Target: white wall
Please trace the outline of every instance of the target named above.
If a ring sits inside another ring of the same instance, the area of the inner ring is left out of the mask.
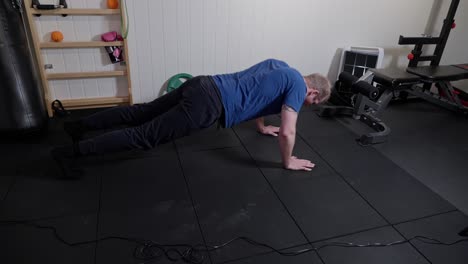
[[[384,67],[407,64],[406,56],[413,47],[397,45],[399,35],[410,36],[418,36],[426,31],[433,3],[440,0],[352,0],[158,0],[127,1],[130,18],[130,30],[129,40],[134,98],[136,102],[148,101],[158,96],[162,84],[172,75],[181,72],[187,72],[194,75],[219,73],[236,71],[269,57],[283,59],[305,74],[311,72],[333,73],[338,64],[337,49],[352,45],[377,46],[385,48],[386,55],[384,63]],[[457,17],[458,27],[452,34],[444,56],[444,63],[468,62],[467,53],[464,49],[468,46],[467,0],[462,0]],[[435,32],[441,29],[441,17],[445,17],[450,0],[443,0],[439,9],[435,10]]]
[[[438,35],[451,0],[284,0],[127,0],[130,28],[128,41],[134,102],[149,101],[157,97],[164,82],[175,73],[186,72],[194,75],[223,73],[240,70],[261,60],[272,57],[285,60],[304,74],[312,72],[320,72],[336,77],[340,48],[353,45],[384,47],[386,53],[384,67],[407,65],[406,56],[413,46],[397,46],[399,35],[418,36],[423,32]],[[51,31],[57,29],[63,31],[67,40],[86,40],[97,39],[101,33],[120,29],[120,17],[43,17],[37,21],[41,38],[48,39]],[[101,48],[91,49],[49,50],[43,51],[47,63],[53,63],[56,72],[65,71],[112,70],[120,67],[109,64],[107,56]],[[127,85],[124,78],[107,78],[103,79],[60,81],[51,82],[52,93],[58,98],[70,98],[125,95]],[[456,18],[458,27],[452,32],[441,63],[468,63],[468,0],[462,0]],[[83,8],[94,8],[105,7],[105,0],[67,0],[72,7]],[[55,0],[41,0],[45,2]]]

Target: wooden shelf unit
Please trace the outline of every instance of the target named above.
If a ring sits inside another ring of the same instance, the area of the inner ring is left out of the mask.
[[[123,46],[125,42],[121,41],[108,42],[100,41],[89,41],[87,42],[43,42],[39,45],[41,49],[60,48],[88,48],[97,47],[116,46]]]
[[[120,15],[123,19],[122,23],[126,24],[127,20],[123,9],[73,9],[37,10],[32,7],[32,0],[24,0],[24,5],[25,11],[31,32],[32,40],[39,69],[48,115],[52,118],[53,114],[51,103],[56,99],[51,97],[51,93],[49,87],[49,80],[62,80],[88,78],[118,77],[122,76],[126,77],[128,84],[128,96],[122,97],[82,98],[78,99],[60,99],[65,107],[69,109],[95,108],[116,106],[120,105],[133,104],[129,65],[128,48],[127,40],[111,42],[95,41],[50,42],[41,42],[36,28],[35,15],[57,16],[66,15],[72,16],[79,15],[87,16],[114,15]],[[126,70],[122,71],[108,71],[86,72],[58,73],[47,73],[44,68],[44,61],[41,54],[41,49],[85,48],[100,47],[105,47],[107,46],[122,46],[124,51]]]

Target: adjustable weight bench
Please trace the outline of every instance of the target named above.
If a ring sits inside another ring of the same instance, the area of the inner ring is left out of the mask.
[[[353,87],[352,91],[357,92],[353,107],[345,106],[331,106],[327,105],[319,107],[318,115],[322,117],[328,117],[338,115],[351,116],[355,119],[359,120],[374,130],[375,132],[361,135],[357,140],[361,145],[368,145],[385,142],[391,130],[380,118],[389,103],[394,96],[395,92],[409,89],[416,84],[421,83],[421,78],[417,76],[400,69],[370,69],[365,75],[358,79],[345,72],[339,75],[339,82],[344,82]],[[379,84],[380,89],[370,84],[375,83]],[[350,84],[349,80],[353,80]]]
[[[467,65],[445,65],[441,66],[427,66],[409,67],[405,70],[392,68],[388,69],[370,69],[369,72],[360,78],[355,77],[355,80],[350,84],[354,87],[353,91],[356,92],[356,99],[352,107],[346,106],[323,106],[319,108],[318,116],[323,116],[343,115],[350,116],[361,121],[374,130],[376,132],[361,135],[357,142],[363,145],[368,145],[385,142],[391,130],[380,118],[383,112],[393,97],[396,92],[405,91],[415,96],[448,109],[459,112],[464,114],[468,114],[468,107],[464,106],[451,83],[453,81],[464,80],[468,79],[468,69]],[[439,94],[436,94],[425,88],[428,85],[437,84],[439,88]],[[371,83],[377,83],[381,92],[380,96],[375,96]],[[350,77],[345,72],[340,75],[339,81],[349,81]],[[362,83],[367,81],[366,86]]]

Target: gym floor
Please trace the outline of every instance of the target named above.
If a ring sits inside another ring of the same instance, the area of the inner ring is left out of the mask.
[[[196,244],[219,245],[237,237],[244,236],[283,250],[294,251],[333,242],[372,243],[389,243],[422,235],[449,243],[461,238],[456,234],[468,225],[468,161],[468,123],[466,119],[424,102],[391,105],[383,118],[393,131],[387,143],[371,147],[361,147],[355,141],[356,123],[346,119],[320,119],[312,109],[305,109],[299,116],[295,155],[315,161],[317,167],[311,172],[294,172],[281,169],[277,138],[258,135],[252,121],[231,129],[217,130],[213,128],[168,144],[149,152],[135,152],[88,159],[82,162],[86,176],[79,180],[57,180],[58,169],[48,154],[52,146],[71,142],[61,129],[62,119],[52,120],[47,137],[25,141],[3,140],[0,144],[1,163],[0,192],[0,221],[25,221],[38,225],[55,227],[58,235],[70,243],[94,240],[111,236],[138,238],[164,244]],[[237,241],[210,253],[203,263],[354,263],[465,263],[468,258],[468,242],[447,246],[425,244],[413,239],[412,242],[388,247],[358,248],[326,247],[294,257],[285,257],[264,248]],[[4,263],[144,263],[132,257],[136,244],[121,240],[106,240],[69,247],[55,237],[53,231],[22,224],[8,225],[0,223],[0,261]],[[276,115],[265,120],[278,126],[280,120]],[[73,116],[86,115],[90,111],[78,111]],[[163,257],[155,263],[172,263]]]

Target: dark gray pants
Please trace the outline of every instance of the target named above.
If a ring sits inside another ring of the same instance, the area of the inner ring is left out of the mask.
[[[223,117],[224,110],[219,90],[210,76],[199,76],[191,79],[182,84],[179,88],[149,103],[130,106],[112,108],[92,115],[82,120],[83,126],[87,129],[92,130],[112,128],[118,126],[125,125],[129,127],[103,134],[93,138],[80,141],[78,147],[81,155],[100,154],[136,149],[150,149],[174,139],[180,138],[198,130],[209,127],[217,121],[224,122]]]

